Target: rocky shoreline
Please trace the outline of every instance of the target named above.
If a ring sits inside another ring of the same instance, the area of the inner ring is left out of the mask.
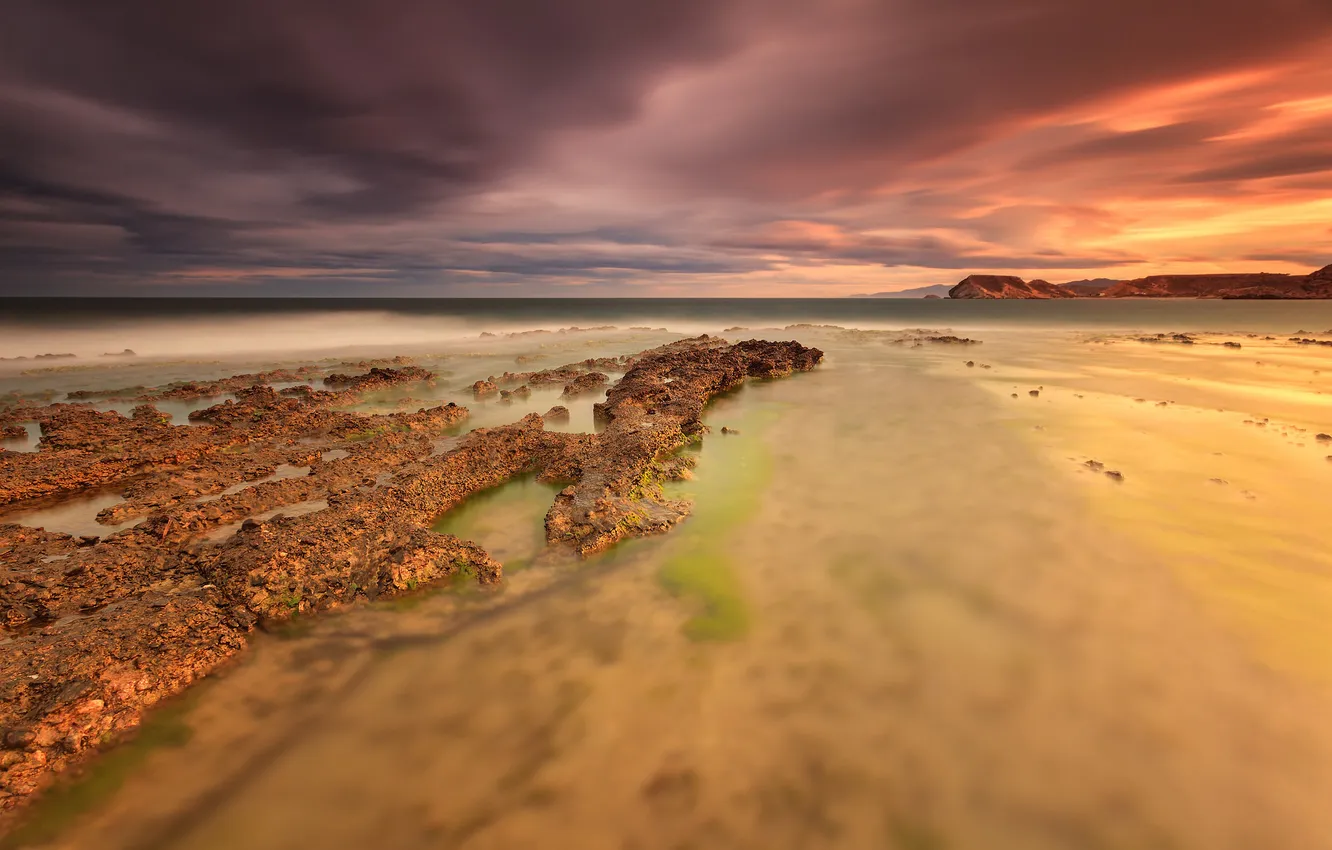
[[[0,529],[0,808],[13,810],[62,771],[136,727],[146,709],[181,690],[242,650],[255,627],[465,575],[485,585],[499,581],[503,566],[475,543],[429,531],[432,520],[473,494],[529,472],[564,485],[546,517],[547,543],[590,556],[627,537],[666,531],[688,515],[689,503],[664,498],[662,482],[684,476],[691,463],[676,451],[706,432],[700,416],[708,399],[751,378],[773,378],[813,369],[823,352],[792,342],[729,342],[705,335],[641,353],[498,379],[500,384],[566,383],[566,396],[601,387],[609,379],[595,368],[627,370],[594,411],[605,429],[599,434],[551,433],[536,413],[510,425],[475,430],[459,440],[442,437],[466,418],[467,409],[453,404],[373,416],[346,411],[366,391],[430,381],[435,376],[401,359],[390,365],[364,363],[365,373],[326,375],[324,391],[303,385],[276,392],[268,383],[318,378],[314,367],[159,388],[131,388],[122,394],[143,402],[128,417],[82,404],[17,405],[0,411],[0,428],[37,420],[43,435],[38,452],[0,452]],[[99,522],[138,524],[110,535],[77,537],[6,522],[6,515],[97,489],[116,488],[125,500],[101,511]],[[151,402],[168,398],[207,398],[222,393],[235,397],[191,415],[192,425],[173,425]]]

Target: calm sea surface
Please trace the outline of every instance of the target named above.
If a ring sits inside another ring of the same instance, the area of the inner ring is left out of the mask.
[[[58,398],[73,388],[125,386],[360,355],[407,353],[442,376],[429,398],[471,406],[473,427],[517,419],[528,410],[473,403],[466,385],[532,357],[536,368],[646,348],[692,333],[801,340],[828,353],[816,372],[750,385],[711,404],[695,478],[675,487],[696,509],[679,529],[579,562],[545,548],[541,527],[554,491],[529,479],[511,482],[440,518],[435,528],[477,540],[507,565],[499,592],[440,591],[321,617],[296,635],[260,636],[252,653],[159,722],[185,726],[76,814],[61,809],[53,846],[73,848],[740,848],[899,848],[903,850],[1329,850],[1332,840],[1332,528],[1327,516],[1332,449],[1316,435],[1332,432],[1332,348],[1289,343],[1295,331],[1332,340],[1332,302],[969,302],[845,300],[8,301],[0,305],[0,357],[72,352],[74,360],[0,362],[0,390]],[[898,344],[901,328],[945,329],[984,341],[972,347]],[[1196,345],[1137,342],[1141,333],[1199,331]],[[570,428],[592,428],[589,400],[578,402]],[[396,403],[389,395],[366,399],[365,410]]]

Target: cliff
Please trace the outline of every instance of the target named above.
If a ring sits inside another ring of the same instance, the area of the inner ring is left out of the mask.
[[[1155,275],[1133,280],[1115,282],[1108,286],[1087,285],[1092,281],[1057,286],[1041,280],[1027,282],[1016,276],[971,275],[952,288],[948,297],[957,299],[1133,298],[1295,299],[1332,299],[1332,264],[1307,276],[1265,273],[1196,275]]]
[[[1100,297],[1175,297],[1198,298],[1215,297],[1252,290],[1268,292],[1291,291],[1304,281],[1304,277],[1281,274],[1257,274],[1178,275],[1156,275],[1118,283],[1108,288]]]

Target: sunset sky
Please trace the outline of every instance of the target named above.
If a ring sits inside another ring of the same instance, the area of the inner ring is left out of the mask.
[[[1006,273],[1055,281],[1171,272],[1306,271],[1332,263],[1332,0],[251,0],[209,4],[139,0],[0,0],[0,294],[166,295],[835,296],[954,282],[972,272]]]

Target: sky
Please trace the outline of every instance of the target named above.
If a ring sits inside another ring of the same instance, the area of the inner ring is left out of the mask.
[[[1332,0],[472,0],[230,0],[221,4],[155,0],[0,0],[0,295],[579,296],[841,296],[955,282],[974,271],[1064,280],[1238,271],[1307,272],[1332,262]]]

